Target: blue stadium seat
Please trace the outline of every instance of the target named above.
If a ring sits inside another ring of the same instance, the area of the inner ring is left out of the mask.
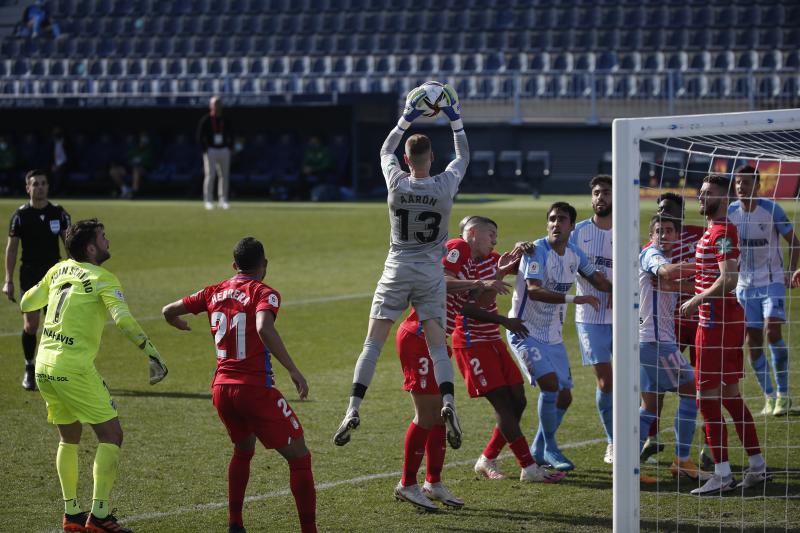
[[[692,8],[691,14],[687,22],[688,25],[693,28],[706,28],[710,26],[712,18],[712,14],[711,7],[707,5]]]
[[[758,68],[758,54],[753,50],[749,50],[739,54],[738,58],[736,61],[735,68],[739,70],[754,70]]]
[[[573,66],[574,70],[586,72],[587,71],[594,71],[596,66],[596,56],[592,53],[579,53],[574,55],[574,64]]]
[[[688,69],[695,71],[707,71],[711,66],[711,58],[709,52],[704,51],[702,52],[697,52],[691,55],[689,59],[688,65]]]
[[[639,6],[624,6],[622,17],[622,27],[628,29],[639,28],[643,25],[644,15],[643,9]]]
[[[710,42],[707,47],[708,49],[715,50],[726,50],[731,48],[733,43],[731,32],[729,29],[715,29],[710,31]]]
[[[460,67],[459,62],[456,56],[452,54],[445,54],[440,56],[440,63],[439,67],[442,72],[453,73],[460,71]]]
[[[796,73],[800,71],[800,54],[797,49],[787,51],[783,60],[781,68],[783,70]]]
[[[261,76],[264,72],[264,64],[262,58],[250,58],[246,60],[246,73],[252,76]]]
[[[639,72],[642,68],[642,60],[641,55],[637,52],[631,52],[629,53],[624,53],[619,56],[618,67],[622,70],[632,72]]]
[[[707,50],[711,44],[711,32],[707,29],[695,29],[689,31],[687,49],[696,50]]]
[[[217,76],[222,75],[224,71],[223,64],[223,60],[219,58],[209,58],[207,65],[207,74]]]
[[[125,64],[123,60],[117,59],[109,59],[107,66],[107,75],[113,77],[120,77],[124,75],[126,71]]]
[[[771,27],[781,26],[785,24],[786,20],[786,14],[784,4],[776,2],[774,3],[769,3],[760,6],[760,22],[762,26]],[[794,23],[798,22],[795,18]]]
[[[787,76],[783,81],[780,94],[782,98],[790,98],[794,99],[800,96],[800,83],[797,76]]]
[[[287,71],[287,67],[285,61],[283,57],[276,57],[269,60],[269,74],[285,74]]]
[[[174,58],[166,60],[165,74],[166,74],[172,77],[179,77],[185,75],[184,68],[184,61],[180,59]]]
[[[575,51],[594,51],[597,47],[598,36],[597,32],[593,29],[582,31],[577,31],[573,32],[573,42],[571,49]]]
[[[366,73],[372,70],[377,73],[386,74],[393,70],[390,58],[387,56],[378,56],[373,58],[371,63],[369,58],[361,57],[354,58],[352,69],[353,72],[358,73]],[[372,63],[372,69],[370,66]]]
[[[620,61],[616,52],[608,51],[597,55],[595,65],[595,69],[599,71],[613,71],[618,69]]]
[[[755,96],[759,98],[774,98],[780,95],[781,86],[779,78],[774,75],[769,75],[761,78],[756,85],[756,92]]]
[[[665,60],[663,52],[653,52],[647,54],[643,56],[642,69],[648,71],[660,71],[664,69],[665,64]]]
[[[642,38],[641,45],[641,50],[663,50],[665,45],[665,40],[664,31],[660,28],[648,28],[650,29],[643,30],[641,34]]]
[[[642,30],[637,28],[635,29],[629,29],[621,32],[619,46],[620,50],[627,51],[640,51],[643,47],[643,41]]]
[[[556,71],[561,71],[568,72],[573,70],[574,60],[573,55],[569,52],[563,52],[561,53],[553,54],[552,60],[550,65],[550,69]]]
[[[268,38],[268,49],[271,54],[283,55],[288,53],[288,41],[286,36],[280,35],[276,35]]]

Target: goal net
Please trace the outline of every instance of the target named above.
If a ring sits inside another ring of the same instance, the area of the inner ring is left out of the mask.
[[[680,376],[656,372],[645,373],[645,383],[640,383],[641,364],[650,364],[646,354],[640,363],[640,314],[654,309],[640,309],[640,251],[650,239],[648,227],[665,192],[680,195],[684,204],[683,228],[707,225],[698,201],[698,192],[706,175],[720,175],[730,180],[730,203],[737,201],[736,170],[746,166],[758,174],[758,187],[752,196],[763,199],[748,203],[735,221],[738,237],[740,283],[736,290],[783,284],[792,264],[789,227],[798,232],[800,209],[797,199],[800,177],[800,110],[771,111],[615,120],[613,124],[613,228],[614,256],[613,331],[614,413],[613,518],[615,531],[740,530],[800,530],[800,513],[796,511],[800,493],[800,417],[794,416],[787,399],[798,390],[800,331],[800,289],[787,288],[781,309],[779,291],[756,301],[757,291],[743,292],[746,304],[753,303],[745,321],[749,338],[743,345],[743,379],[738,383],[742,399],[751,412],[762,454],[770,474],[767,483],[699,497],[690,492],[705,484],[683,475],[673,476],[672,463],[679,449],[686,450],[686,403],[680,403],[678,394],[667,392],[652,445],[663,444],[665,449],[640,463],[640,417],[641,391],[670,389],[681,382]],[[728,460],[735,481],[743,481],[750,458],[738,436],[727,405],[720,409],[726,421]],[[688,448],[689,458],[698,465],[705,438],[703,414],[697,409],[696,430]],[[781,325],[778,329],[785,348],[777,340],[773,323],[766,332],[754,320],[758,313]],[[736,337],[736,328],[731,324],[718,323],[724,338]],[[759,262],[767,249],[775,250],[776,257]],[[748,345],[757,343],[761,330],[763,339],[760,351]],[[672,383],[653,383],[649,375]],[[679,355],[689,362],[689,348]],[[682,282],[694,288],[694,277]],[[675,445],[681,432],[683,448]],[[713,463],[703,470],[714,473]],[[640,483],[640,475],[652,483]],[[761,219],[752,209],[761,209]],[[779,221],[782,212],[787,221]]]

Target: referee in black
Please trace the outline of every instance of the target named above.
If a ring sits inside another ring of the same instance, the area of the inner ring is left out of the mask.
[[[31,199],[15,211],[11,219],[5,258],[5,281],[2,292],[15,303],[14,272],[20,241],[22,245],[22,254],[20,268],[20,286],[22,294],[40,281],[51,267],[60,260],[59,238],[63,241],[65,232],[70,223],[70,216],[60,205],[52,203],[48,200],[48,180],[45,170],[34,169],[28,172],[25,177],[26,191]],[[30,391],[36,390],[34,371],[37,335],[40,318],[38,311],[23,313],[23,322],[22,343],[25,360],[25,372],[22,382],[23,388]]]

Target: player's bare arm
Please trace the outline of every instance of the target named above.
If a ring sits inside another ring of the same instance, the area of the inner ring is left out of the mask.
[[[720,275],[708,289],[692,297],[681,305],[681,313],[687,317],[691,317],[700,305],[710,298],[720,297],[732,291],[736,286],[738,279],[738,268],[736,259],[729,259],[718,263]]]
[[[519,318],[512,318],[487,311],[472,301],[461,306],[460,313],[465,317],[482,322],[498,324],[503,326],[509,331],[517,335],[526,336],[530,333],[525,326],[523,320]]]
[[[683,262],[682,263],[661,265],[658,270],[658,277],[662,280],[667,280],[669,281],[683,279],[693,277],[695,274],[696,267],[695,263]]]
[[[587,278],[590,284],[596,289],[602,292],[611,293],[612,291],[612,283],[603,273],[599,271],[595,271],[592,275]]]
[[[539,301],[546,303],[562,304],[571,301],[579,305],[586,304],[590,305],[595,309],[599,309],[600,303],[596,297],[589,295],[574,296],[562,294],[557,292],[551,291],[543,287],[541,280],[529,279],[526,280],[528,297],[532,300]]]
[[[16,264],[18,250],[20,238],[9,236],[6,249],[5,258],[5,280],[3,288],[3,292],[11,302],[15,302],[15,292],[13,280],[14,272]]]
[[[800,259],[800,241],[794,231],[790,230],[783,238],[789,243],[790,253],[789,269],[785,274],[785,281],[787,288],[798,286],[793,281],[792,273],[797,271],[798,263]]]
[[[257,313],[256,318],[256,326],[259,337],[272,354],[287,370],[291,379],[295,385],[300,399],[306,399],[308,395],[308,385],[303,375],[296,366],[289,354],[281,338],[274,325],[275,317],[271,311],[264,310]]]
[[[162,313],[167,323],[179,330],[188,331],[192,331],[186,320],[184,320],[181,316],[189,313],[184,304],[182,299],[166,305],[162,309]]]

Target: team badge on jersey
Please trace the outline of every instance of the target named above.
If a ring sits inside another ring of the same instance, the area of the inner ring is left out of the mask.
[[[728,237],[724,237],[717,240],[716,245],[719,254],[724,254],[729,253],[732,249],[732,240]]]
[[[268,302],[271,306],[275,307],[279,307],[279,300],[276,294],[270,294],[268,297]]]
[[[540,270],[540,266],[538,262],[531,262],[529,265],[528,269],[528,273],[531,274],[538,274]]]
[[[460,254],[459,250],[454,248],[455,249],[450,250],[447,255],[447,262],[455,264],[459,260]]]
[[[118,300],[123,301],[124,303],[125,299],[124,296],[121,290],[120,289],[116,289],[114,292],[114,294]]]
[[[49,223],[51,231],[54,234],[59,234],[61,229],[60,222],[59,220],[50,220]]]

